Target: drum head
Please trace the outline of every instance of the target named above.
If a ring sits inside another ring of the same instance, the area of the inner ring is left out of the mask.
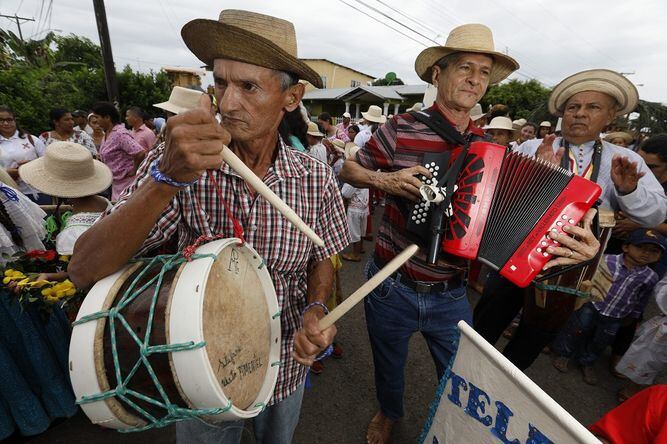
[[[270,367],[269,356],[271,344],[271,319],[264,289],[258,275],[257,259],[253,260],[253,251],[231,242],[219,254],[211,269],[206,283],[203,308],[203,330],[208,358],[212,369],[226,396],[237,408],[248,409],[257,398],[264,383],[267,371]]]

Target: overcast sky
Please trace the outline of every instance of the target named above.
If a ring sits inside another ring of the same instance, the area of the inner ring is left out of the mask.
[[[352,0],[270,1],[248,0],[211,1],[199,0],[106,0],[106,7],[114,58],[118,70],[129,63],[133,68],[144,71],[168,65],[195,67],[202,65],[186,48],[180,36],[180,27],[193,18],[216,18],[222,8],[248,9],[286,19],[295,23],[300,57],[327,59],[379,78],[392,70],[408,84],[421,83],[414,71],[414,60],[421,50],[434,43],[362,5],[372,6],[427,37],[443,44],[451,28],[464,23],[484,23],[492,29],[497,49],[512,55],[521,65],[519,73],[512,76],[521,79],[534,78],[551,87],[568,75],[584,69],[605,68],[632,74],[627,77],[637,85],[642,99],[667,103],[667,34],[661,24],[667,14],[667,1],[614,2],[599,0],[561,0],[557,2],[542,0],[479,0],[475,2],[454,0]],[[75,33],[99,42],[91,0],[1,0],[0,13],[35,18],[35,22],[22,24],[24,37],[43,36],[47,29],[60,29],[62,34]],[[410,36],[406,37],[343,3],[344,1]],[[1,17],[0,27],[16,32],[16,24]],[[53,7],[48,18],[49,3]]]

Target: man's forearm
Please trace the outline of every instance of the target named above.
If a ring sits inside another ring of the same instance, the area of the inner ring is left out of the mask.
[[[309,270],[307,280],[307,303],[318,302],[325,303],[331,295],[332,293],[334,278],[334,270],[333,265],[330,259],[326,258],[326,259],[312,264]]]
[[[347,159],[340,174],[340,177],[342,181],[351,185],[357,188],[372,188],[370,187],[381,189],[381,173],[379,172],[369,170],[365,168],[357,162],[351,159]]]
[[[144,242],[151,230],[162,213],[179,190],[167,185],[149,181],[139,187],[125,203],[115,211],[96,223],[83,234],[77,241],[68,269],[70,278],[77,288],[88,288],[96,281],[117,271],[133,257]]]

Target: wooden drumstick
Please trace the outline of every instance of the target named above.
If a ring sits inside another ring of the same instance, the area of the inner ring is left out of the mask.
[[[418,245],[412,244],[395,257],[357,290],[327,315],[323,318],[319,320],[318,326],[320,330],[324,330],[332,325],[379,285],[388,277],[396,271],[416,253],[419,249]]]
[[[225,145],[221,154],[224,160],[233,169],[245,180],[290,222],[294,225],[309,238],[312,242],[321,247],[324,247],[324,242],[293,210],[270,189],[264,183],[253,171],[249,168]]]

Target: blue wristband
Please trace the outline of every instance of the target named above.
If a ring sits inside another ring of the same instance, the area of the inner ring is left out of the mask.
[[[192,185],[196,183],[200,179],[197,179],[191,182],[182,182],[176,181],[171,178],[159,170],[158,164],[160,159],[155,159],[152,163],[150,169],[150,175],[156,182],[160,183],[164,183],[171,186],[181,188],[187,187]]]

